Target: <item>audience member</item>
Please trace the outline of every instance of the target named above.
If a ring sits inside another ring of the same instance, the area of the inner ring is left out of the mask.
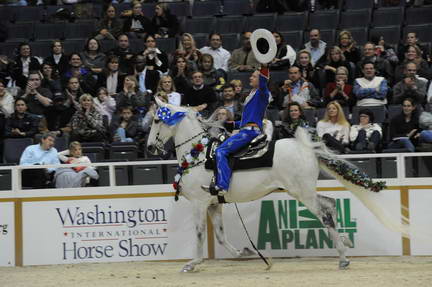
[[[374,122],[374,116],[373,112],[368,109],[361,109],[359,112],[359,124],[351,126],[350,130],[350,134],[351,148],[356,151],[362,151],[366,150],[371,152],[375,152],[377,148],[380,144],[382,135],[382,129],[380,125]]]
[[[419,118],[415,103],[413,99],[409,98],[403,100],[402,105],[403,109],[401,113],[390,120],[390,137],[391,141],[387,147],[392,149],[397,148],[403,148],[407,149],[411,152],[415,152],[415,145],[417,144],[417,140],[419,136]]]
[[[420,133],[419,137],[419,141],[422,143],[428,143],[428,144],[432,143],[432,113],[430,112],[423,111],[420,116],[419,119],[419,125],[422,130]]]
[[[347,31],[348,30],[344,30],[339,33],[338,38],[338,45],[339,47],[342,51],[346,61],[349,62],[356,64],[357,63],[361,60],[361,53],[357,46],[356,42],[353,38],[351,32]]]
[[[278,128],[277,136],[276,134],[277,139],[286,138],[294,138],[297,127],[309,128],[309,124],[305,117],[304,112],[302,106],[296,102],[292,102],[283,110],[281,119],[283,120]]]
[[[55,134],[49,133],[43,133],[40,144],[31,145],[26,148],[21,156],[19,164],[24,166],[37,165],[51,165],[60,164],[58,157],[56,148],[54,147],[55,139]],[[24,169],[22,172],[22,185],[27,187],[38,188],[48,188],[56,168],[49,168],[47,169]]]
[[[309,51],[305,50],[302,50],[298,52],[297,57],[297,61],[296,66],[300,69],[301,77],[305,80],[312,83],[316,84],[319,83],[317,69],[318,68],[313,67],[312,63],[311,62],[311,55]]]
[[[175,53],[175,57],[182,56],[186,58],[188,62],[187,64],[191,66],[194,70],[196,70],[198,63],[198,61],[201,55],[201,52],[197,49],[195,41],[192,35],[188,33],[183,33],[181,37],[181,39],[178,48]]]
[[[232,80],[231,80],[229,84],[233,86],[234,88],[235,95],[235,99],[242,103],[245,100],[243,99],[247,96],[243,93],[243,85],[241,81],[242,80],[234,79]]]
[[[6,120],[4,134],[5,138],[33,138],[38,132],[39,123],[40,121],[38,117],[34,115],[27,112],[27,102],[23,99],[17,99],[15,102],[15,110],[13,114],[8,118]]]
[[[416,46],[410,46],[406,48],[405,59],[401,64],[396,67],[395,74],[395,80],[398,81],[402,80],[404,78],[404,74],[405,64],[409,62],[413,62],[416,64],[417,72],[418,75],[428,80],[430,79],[429,65],[428,64],[421,56],[421,50]]]
[[[408,32],[406,36],[405,42],[402,44],[398,45],[398,56],[401,62],[405,60],[407,51],[408,50],[410,46],[417,46],[420,50],[420,56],[425,60],[427,60],[430,53],[429,52],[426,45],[422,45],[419,41],[415,32]]]
[[[202,54],[198,63],[198,67],[200,72],[202,72],[204,79],[204,84],[211,87],[216,90],[219,90],[224,83],[225,83],[226,73],[221,69],[216,69],[215,70],[213,57],[209,54]]]
[[[109,95],[108,90],[104,87],[100,87],[98,90],[96,97],[94,99],[94,103],[95,107],[99,112],[102,116],[106,116],[108,120],[108,124],[110,123],[113,115],[116,110],[116,102],[113,96]]]
[[[286,94],[283,99],[282,107],[286,108],[290,102],[296,102],[302,106],[302,108],[310,108],[314,106],[319,106],[319,99],[314,87],[313,84],[302,78],[300,70],[297,66],[293,66],[289,68],[289,72],[288,79],[284,81],[282,88],[283,92]]]
[[[89,70],[83,66],[83,63],[80,54],[76,53],[72,53],[69,58],[69,67],[67,71],[64,75],[62,81],[62,86],[67,86],[67,83],[71,77],[75,77],[79,80],[80,86],[83,91],[87,93],[94,94],[97,83],[96,79],[93,76]]]
[[[61,81],[57,72],[54,68],[51,62],[44,62],[41,67],[42,78],[41,87],[44,88],[48,89],[52,94],[61,93],[62,91]]]
[[[235,89],[233,85],[224,85],[222,89],[222,100],[218,106],[222,106],[223,107],[231,113],[232,117],[236,120],[240,120],[241,116],[242,110],[239,100],[235,98],[236,94],[235,93]]]
[[[132,74],[134,73],[133,66],[133,62],[135,54],[132,51],[130,47],[129,40],[128,36],[125,34],[120,34],[118,37],[117,43],[117,47],[113,48],[108,54],[111,55],[115,55],[120,58],[119,59],[119,69],[121,73],[126,74]]]
[[[357,102],[356,106],[379,106],[387,104],[387,100],[386,98],[388,90],[387,80],[383,77],[375,76],[375,67],[374,63],[366,61],[362,63],[362,70],[365,77],[357,78],[354,82],[354,87],[353,92],[356,98]]]
[[[216,70],[221,69],[225,71],[226,72],[228,72],[228,62],[231,56],[230,52],[223,48],[222,45],[222,38],[221,34],[217,33],[210,33],[209,36],[209,42],[210,46],[206,46],[200,49],[201,54],[208,54],[212,56],[214,64],[214,67]]]
[[[171,14],[171,12],[167,4],[168,3],[157,3],[155,6],[155,14],[152,19],[152,23],[154,27],[155,31],[155,38],[164,38],[175,37],[178,33],[180,25],[176,15]]]
[[[376,48],[374,44],[369,42],[364,45],[364,50],[363,48],[364,55],[361,60],[357,64],[357,71],[363,71],[363,64],[366,62],[371,62],[374,64],[375,70],[377,76],[384,77],[388,83],[392,84],[393,82],[394,73],[392,65],[388,61],[383,58],[376,55]]]
[[[168,57],[166,53],[158,48],[157,49],[156,42],[156,38],[152,35],[148,34],[144,39],[145,47],[146,47],[144,51],[139,54],[142,55],[146,58],[145,59],[147,67],[151,67],[152,70],[156,70],[161,72],[162,73],[166,73],[168,70]]]
[[[77,166],[79,167],[65,168],[57,168],[55,175],[55,188],[63,188],[84,187],[90,180],[90,178],[97,180],[99,176],[94,167],[89,166]],[[84,164],[91,163],[90,159],[86,156],[82,156],[82,148],[80,142],[74,141],[69,144],[69,149],[58,153],[58,157],[63,163],[72,164]]]
[[[398,82],[393,88],[393,93],[392,104],[401,104],[405,98],[411,98],[417,103],[424,104],[426,99],[426,95],[427,81],[417,78],[417,67],[416,63],[412,62],[406,62],[405,65],[404,74],[405,78]]]
[[[101,52],[101,47],[99,41],[94,38],[89,38],[86,43],[84,49],[84,51],[80,53],[82,62],[85,67],[92,72],[97,74],[101,73],[103,68],[104,68],[106,62],[106,58],[105,54]]]
[[[75,106],[70,98],[67,98],[65,94],[56,94],[53,99],[53,104],[48,107],[44,115],[46,121],[45,125],[47,130],[54,133],[58,136],[69,135],[71,131],[70,125],[69,124],[72,117],[76,110]],[[74,77],[70,79],[75,79]]]
[[[154,69],[154,66],[147,66],[145,56],[141,55],[137,55],[135,58],[135,66],[136,76],[138,83],[137,88],[144,94],[153,93],[156,91],[160,78],[160,72]]]
[[[317,29],[312,29],[309,33],[309,42],[305,43],[304,48],[306,50],[310,53],[311,57],[311,62],[312,66],[317,66],[320,62],[325,60],[326,50],[327,43],[321,40],[320,39],[320,31]]]
[[[55,40],[52,42],[51,49],[51,55],[47,57],[44,59],[44,63],[49,63],[53,66],[54,72],[58,74],[59,75],[63,75],[68,69],[69,64],[69,60],[67,56],[64,54],[63,43],[59,40]]]
[[[375,53],[380,57],[390,62],[392,66],[393,67],[394,67],[398,64],[399,60],[393,47],[385,43],[385,40],[383,36],[379,35],[373,35],[370,37],[372,43],[375,44],[376,49]]]
[[[259,68],[260,64],[255,57],[252,51],[250,40],[252,32],[244,32],[242,36],[242,47],[234,50],[231,55],[230,60],[229,58],[228,65],[229,69],[233,71],[246,72],[250,72],[255,70]]]
[[[71,119],[71,140],[75,141],[84,142],[100,142],[105,140],[106,131],[103,124],[103,120],[102,116],[99,111],[95,109],[93,102],[93,97],[89,94],[83,94],[79,99],[79,107]]]
[[[119,36],[122,31],[122,22],[116,16],[116,11],[113,5],[108,5],[108,7],[106,8],[104,17],[100,20],[96,28],[97,36],[96,34],[95,39],[100,41],[105,39],[114,40]]]
[[[348,83],[348,75],[349,73],[347,68],[343,66],[337,68],[336,73],[335,82],[328,82],[326,86],[323,100],[326,107],[331,101],[336,101],[342,106],[347,106],[351,107],[355,105],[356,100],[353,94],[353,86]]]
[[[150,97],[146,97],[145,93],[141,92],[138,87],[138,83],[136,77],[132,75],[125,76],[123,87],[123,91],[117,94],[116,99],[117,107],[117,111],[120,111],[121,108],[127,106],[132,106],[135,112],[137,112],[140,110],[146,111],[149,107],[150,103]]]
[[[14,111],[14,99],[10,92],[6,89],[7,85],[7,81],[4,79],[0,78],[0,115],[2,115],[4,121],[4,118],[8,118]],[[1,124],[1,128],[5,125]]]
[[[272,33],[275,39],[276,44],[277,46],[277,50],[276,55],[272,62],[271,62],[269,66],[271,70],[279,70],[286,69],[293,65],[295,63],[297,55],[294,49],[288,44],[286,44],[282,34],[278,32],[274,31]]]
[[[29,112],[35,114],[39,115],[43,115],[46,110],[46,108],[52,104],[52,93],[47,89],[41,87],[41,79],[42,81],[41,75],[39,71],[32,71],[29,72],[27,84],[25,90],[21,93],[20,97],[26,99],[28,106]]]
[[[133,107],[129,106],[123,106],[120,110],[120,117],[117,117],[112,120],[110,126],[110,130],[111,140],[114,142],[134,142],[136,137],[138,136],[138,124],[136,120],[133,116]]]
[[[329,49],[328,49],[326,62],[324,60],[321,65],[320,65],[325,72],[325,76],[326,80],[327,83],[335,81],[336,71],[338,67],[344,67],[349,70],[350,70],[350,66],[348,62],[346,62],[345,57],[340,48],[336,46],[334,46]],[[348,81],[351,82],[353,81]]]
[[[320,138],[325,142],[327,146],[341,153],[345,153],[345,148],[349,145],[349,133],[350,125],[346,119],[343,111],[341,106],[336,102],[330,102],[327,106],[324,118],[317,123],[317,133]]]
[[[211,87],[205,85],[203,75],[200,71],[195,71],[192,75],[192,84],[187,90],[183,98],[184,104],[193,107],[198,111],[202,113],[206,117],[210,116],[214,110],[217,99],[215,93]]]
[[[175,59],[174,60],[175,64],[171,70],[170,71],[170,76],[173,78],[174,84],[177,90],[180,94],[184,94],[186,91],[189,85],[189,77],[192,71],[190,70],[192,70],[187,64],[187,60],[184,56],[179,56]]]
[[[16,57],[15,62],[11,67],[11,74],[16,83],[16,85],[22,89],[26,89],[27,79],[29,75],[30,71],[36,70],[40,70],[40,64],[39,60],[35,57],[33,57],[31,52],[31,48],[29,44],[25,42],[20,43],[18,47],[19,55]]]
[[[171,77],[171,76],[166,75],[168,76],[162,76],[159,82],[156,96],[160,97],[165,102],[172,105],[176,106],[180,106],[182,97],[177,91],[176,93],[176,88],[172,78]]]
[[[138,1],[135,0],[132,5],[132,12],[129,14],[125,13],[121,14],[126,18],[123,25],[123,32],[127,34],[131,38],[144,38],[148,34],[154,34],[155,30],[149,18],[144,15],[142,9],[142,4]]]
[[[110,96],[114,96],[121,91],[123,87],[122,87],[124,80],[125,75],[119,71],[119,57],[115,55],[109,55],[107,59],[104,70],[102,72],[98,77],[98,82],[97,86],[106,88]]]

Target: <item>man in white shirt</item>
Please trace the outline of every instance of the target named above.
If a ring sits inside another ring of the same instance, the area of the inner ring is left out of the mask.
[[[214,68],[217,69],[223,69],[224,71],[228,71],[228,61],[231,55],[227,50],[222,47],[222,39],[220,34],[218,33],[211,33],[209,36],[210,47],[206,46],[200,49],[201,54],[209,54],[213,57],[214,61]]]
[[[364,77],[355,79],[354,85],[353,92],[357,99],[357,106],[379,106],[387,104],[387,100],[386,98],[388,90],[387,80],[383,77],[376,76],[376,72],[374,62],[367,61],[362,64],[362,70]]]
[[[309,37],[310,41],[306,43],[305,42],[304,49],[310,52],[312,57],[311,60],[312,65],[315,66],[319,63],[325,59],[327,43],[321,40],[320,36],[320,31],[317,29],[312,29],[311,31],[310,29]]]

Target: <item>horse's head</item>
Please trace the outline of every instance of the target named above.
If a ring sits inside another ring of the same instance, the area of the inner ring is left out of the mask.
[[[165,103],[155,96],[156,103],[157,105],[150,132],[148,137],[147,146],[148,151],[155,156],[159,152],[163,154],[165,153],[164,146],[169,139],[174,136],[177,124],[185,117],[187,113],[187,109],[180,107],[174,106],[170,104]]]

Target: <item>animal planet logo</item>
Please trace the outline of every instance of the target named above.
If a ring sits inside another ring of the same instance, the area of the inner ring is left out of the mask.
[[[64,229],[64,238],[68,240],[62,243],[63,251],[63,260],[72,260],[99,259],[117,257],[142,257],[163,256],[165,252],[167,244],[167,221],[165,209],[161,208],[155,208],[145,209],[141,208],[135,209],[113,209],[111,205],[105,207],[95,204],[89,209],[85,209],[81,207],[55,208],[57,214]]]
[[[314,214],[304,207],[304,205],[296,200],[278,200],[277,203],[272,200],[261,201],[261,207],[258,236],[258,249],[265,249],[268,242],[272,250],[276,250],[292,248],[297,249],[316,249],[335,248],[334,244],[330,237],[327,230]],[[340,227],[337,231],[347,233],[355,247],[355,235],[357,232],[357,222],[351,216],[351,208],[350,199],[336,199],[337,216],[336,220]],[[307,232],[300,233],[303,229]]]

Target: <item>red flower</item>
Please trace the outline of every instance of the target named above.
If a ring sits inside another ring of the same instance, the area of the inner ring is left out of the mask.
[[[201,152],[205,149],[204,148],[203,144],[200,144],[200,143],[196,145],[195,148],[197,150],[200,152]]]
[[[183,161],[181,165],[182,168],[187,169],[189,167],[189,163],[187,161]]]
[[[174,191],[175,189],[177,192],[178,185],[177,181],[176,183],[175,181],[173,184]]]

